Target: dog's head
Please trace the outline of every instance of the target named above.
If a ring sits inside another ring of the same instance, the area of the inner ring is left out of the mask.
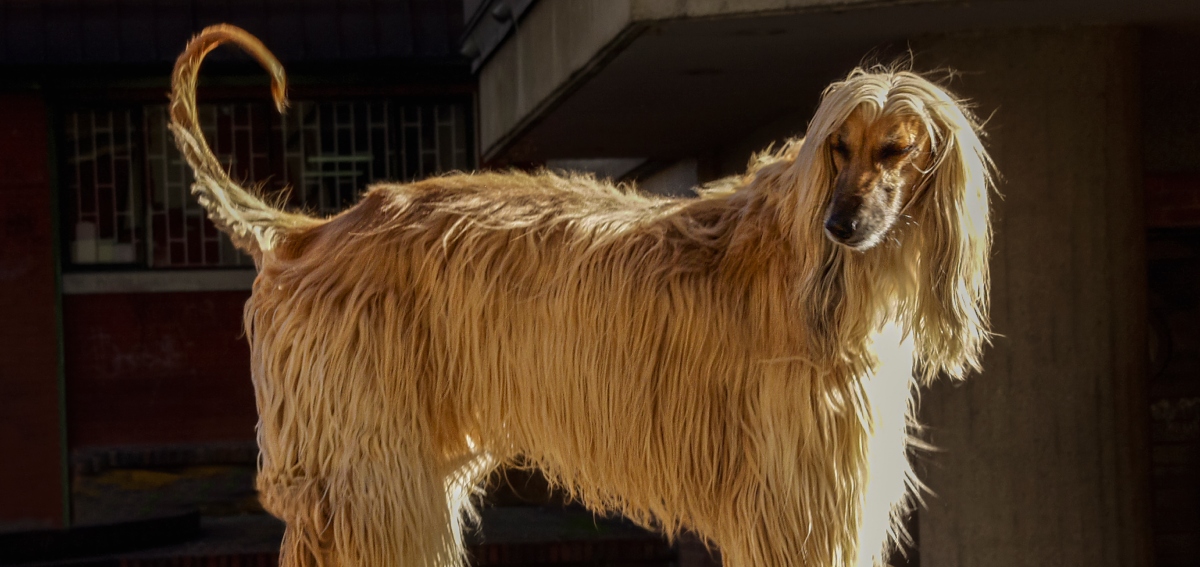
[[[924,119],[917,114],[879,108],[870,104],[860,104],[826,141],[831,160],[834,182],[824,218],[825,235],[832,241],[855,250],[867,250],[882,241],[899,218],[902,210],[927,177],[932,160],[931,152],[932,140]]]
[[[855,251],[865,251],[884,241],[899,221],[916,218],[920,209],[943,205],[931,202],[940,198],[973,199],[980,220],[986,220],[986,189],[989,163],[977,136],[977,124],[960,102],[933,83],[911,72],[869,72],[857,70],[844,80],[828,87],[806,135],[828,183],[821,205],[824,234],[832,241]],[[966,195],[963,190],[973,190],[982,194]],[[977,177],[968,182],[962,175]],[[957,191],[958,195],[948,195],[945,191]]]
[[[827,250],[830,265],[841,266],[841,273],[865,288],[877,289],[873,301],[891,302],[916,333],[924,364],[956,376],[978,365],[979,350],[985,338],[990,237],[988,196],[991,186],[991,163],[978,137],[978,125],[967,109],[940,87],[912,72],[857,70],[827,89],[806,133],[804,145],[792,151],[788,178],[797,207],[794,238],[803,248]]]

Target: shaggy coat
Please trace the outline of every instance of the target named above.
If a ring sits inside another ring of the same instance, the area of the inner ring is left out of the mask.
[[[218,25],[197,35],[177,62],[172,100],[173,132],[196,175],[194,190],[213,221],[253,256],[260,271],[244,313],[259,413],[260,469],[257,484],[265,508],[288,524],[280,562],[287,566],[455,566],[465,562],[462,531],[473,514],[471,500],[497,465],[533,465],[591,510],[622,515],[672,536],[688,528],[718,547],[728,566],[869,565],[882,555],[907,490],[906,422],[915,383],[942,373],[957,377],[977,366],[986,333],[989,166],[970,117],[942,90],[910,72],[857,72],[829,88],[805,135],[756,160],[750,171],[695,200],[654,197],[585,176],[513,173],[452,174],[409,184],[375,184],[352,209],[321,220],[271,207],[232,181],[208,149],[196,120],[195,81],[201,58],[217,44],[231,40],[256,56],[272,72],[275,100],[283,107],[283,69],[257,40],[236,28]],[[927,125],[936,160],[883,242],[861,253],[832,242],[821,232],[832,184],[829,136],[855,108],[918,115]]]

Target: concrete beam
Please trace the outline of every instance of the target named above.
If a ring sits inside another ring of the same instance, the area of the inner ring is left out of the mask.
[[[637,21],[664,20],[679,18],[715,17],[724,16],[754,16],[768,14],[774,12],[791,12],[818,9],[844,9],[855,8],[866,5],[893,4],[924,4],[936,2],[945,2],[949,0],[910,0],[906,1],[852,0],[740,0],[736,2],[725,0],[633,0],[633,19]]]
[[[605,51],[617,49],[622,43],[617,39],[629,33],[632,22],[632,8],[629,0],[577,0],[569,2],[539,2],[522,22],[523,28],[499,48],[479,73],[480,135],[482,155],[486,161],[496,148],[504,145],[555,100],[566,93],[571,85],[602,65]]]
[[[257,272],[253,269],[210,270],[187,271],[87,272],[64,274],[62,278],[62,291],[64,295],[77,295],[123,293],[154,293],[177,292],[218,291],[248,291],[252,288]]]
[[[570,2],[540,2],[531,8],[515,34],[497,49],[479,71],[480,131],[481,154],[486,162],[559,100],[601,68],[653,22],[681,18],[760,15],[775,12],[811,9],[841,9],[878,2],[874,0],[755,0],[733,3],[722,0],[574,0]]]

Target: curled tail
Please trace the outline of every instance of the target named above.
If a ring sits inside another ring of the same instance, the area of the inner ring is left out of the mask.
[[[293,230],[315,224],[317,220],[307,216],[286,212],[270,205],[234,181],[221,165],[205,140],[198,119],[196,100],[196,86],[200,63],[209,52],[222,43],[232,42],[257,59],[271,75],[273,100],[281,114],[286,107],[286,81],[282,65],[258,39],[238,27],[223,24],[207,27],[192,39],[178,59],[173,72],[170,111],[170,126],[179,149],[194,172],[195,181],[191,188],[213,223],[230,237],[236,245],[259,261],[263,252],[273,249],[280,237]]]

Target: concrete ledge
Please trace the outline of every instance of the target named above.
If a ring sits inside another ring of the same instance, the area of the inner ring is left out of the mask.
[[[569,90],[570,86],[603,65],[605,51],[623,43],[618,40],[631,24],[631,8],[628,0],[581,0],[572,2],[544,2],[536,4],[525,17],[521,28],[495,51],[479,71],[480,136],[481,148],[485,161],[527,125]]]
[[[1200,3],[1169,0],[1120,1],[1042,0],[1037,2],[1000,0],[579,0],[536,2],[478,69],[479,139],[482,162],[488,166],[533,165],[552,159],[631,157],[673,160],[689,156],[691,152],[726,146],[786,114],[804,125],[822,89],[862,62],[904,60],[909,41],[931,35],[1088,25],[1182,25],[1200,18]]]
[[[634,20],[664,20],[682,18],[761,15],[774,12],[786,12],[816,9],[845,9],[868,6],[899,5],[943,1],[947,0],[740,0],[736,3],[725,0],[676,0],[672,2],[664,2],[660,0],[634,0],[632,8]]]
[[[63,274],[62,282],[63,294],[68,295],[123,293],[191,292],[206,291],[235,291],[250,290],[257,274],[256,270],[237,269],[232,270],[160,271],[126,272],[95,272]]]
[[[480,2],[467,21],[467,30],[462,40],[460,53],[472,60],[471,66],[472,72],[477,71],[487,61],[498,46],[515,30],[524,14],[536,0],[489,0]]]
[[[480,135],[481,154],[485,162],[495,158],[531,126],[579,86],[587,82],[649,27],[657,23],[683,19],[745,17],[779,13],[825,12],[886,6],[891,7],[915,4],[947,4],[950,0],[747,0],[736,2],[725,0],[577,0],[569,2],[518,3],[523,18],[519,26],[482,20],[486,25],[470,33],[463,50],[475,59],[472,67],[479,73]]]

